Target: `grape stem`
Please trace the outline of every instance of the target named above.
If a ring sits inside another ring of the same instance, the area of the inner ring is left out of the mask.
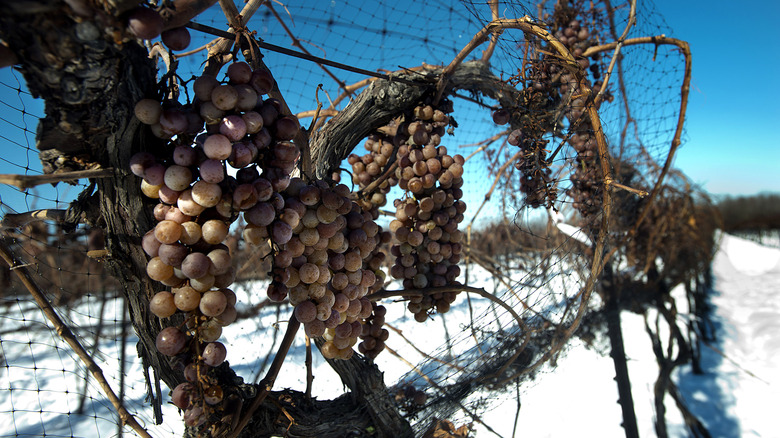
[[[492,56],[495,50],[499,37],[502,32],[500,29],[491,35],[490,43],[486,49],[482,53],[481,61],[487,64]],[[491,12],[491,20],[499,20],[499,15],[498,0],[490,0],[489,5]]]
[[[229,438],[236,438],[241,432],[250,422],[254,413],[260,406],[270,392],[287,355],[297,332],[301,324],[294,315],[291,314],[287,329],[272,363],[266,375],[259,384],[260,388],[258,393],[252,402],[243,413],[239,422],[229,435]]]

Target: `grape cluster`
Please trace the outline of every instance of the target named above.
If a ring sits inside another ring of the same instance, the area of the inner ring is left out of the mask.
[[[195,103],[186,106],[144,98],[135,107],[136,118],[151,127],[152,133],[161,139],[170,139],[166,157],[159,158],[147,152],[138,153],[130,159],[131,172],[142,178],[141,189],[146,196],[161,200],[153,210],[157,225],[142,238],[142,247],[149,256],[147,273],[151,279],[172,287],[172,291],[159,291],[150,301],[150,311],[160,318],[172,317],[177,311],[185,313],[185,326],[164,328],[157,337],[157,349],[161,354],[178,357],[187,364],[184,377],[189,381],[178,386],[173,393],[174,403],[184,410],[185,423],[194,427],[206,421],[210,406],[221,403],[224,391],[214,378],[209,378],[209,370],[225,361],[226,347],[218,341],[224,327],[236,319],[236,295],[228,288],[236,278],[230,253],[225,243],[230,225],[242,211],[249,225],[244,234],[256,239],[256,227],[280,242],[292,236],[292,227],[281,218],[277,221],[274,214],[284,202],[280,192],[288,188],[292,171],[299,155],[297,146],[290,142],[299,129],[298,120],[291,116],[280,116],[280,103],[272,99],[262,100],[274,84],[272,77],[264,70],[253,70],[245,62],[235,62],[227,70],[228,83],[220,83],[215,77],[201,76],[194,81]],[[227,173],[227,165],[237,169],[235,178]]]
[[[548,142],[536,136],[525,136],[522,129],[515,129],[508,134],[507,141],[510,145],[520,147],[522,154],[514,164],[515,168],[521,172],[520,183],[520,190],[525,196],[525,203],[533,208],[545,205],[551,207],[557,197],[557,192],[551,180],[551,171],[547,157],[548,152],[545,148]],[[508,123],[510,118],[507,110],[499,109],[493,113],[493,119],[496,124],[502,125]]]
[[[379,177],[385,173],[387,168],[397,155],[392,136],[385,132],[395,133],[397,126],[393,122],[381,129],[386,132],[377,131],[369,136],[364,146],[368,153],[362,156],[351,154],[348,158],[348,163],[352,166],[353,174],[352,180],[361,190],[355,202],[365,211],[370,213],[375,220],[379,217],[379,209],[387,203],[386,195],[398,182],[393,173],[385,179],[370,193],[365,194],[361,191],[365,189]],[[383,247],[391,241],[392,235],[380,226],[379,231],[381,238],[380,244],[364,262],[364,269],[371,269],[381,280],[368,293],[376,292],[383,286],[386,275],[382,268],[387,259],[387,254]]]
[[[598,161],[598,150],[596,140],[593,134],[587,131],[581,131],[570,138],[569,143],[577,153],[575,170],[571,177],[572,185],[567,192],[572,199],[572,206],[579,211],[583,218],[592,217],[599,212],[601,205],[601,189],[602,173]]]
[[[378,132],[369,136],[364,145],[367,152],[363,157],[353,153],[349,155],[348,162],[352,168],[352,182],[363,190],[384,173],[387,164],[393,160],[395,149],[392,139],[389,135]],[[357,200],[358,205],[366,211],[374,211],[387,204],[386,195],[397,182],[393,177],[383,180],[367,198]]]
[[[591,217],[600,210],[600,190],[601,172],[598,163],[597,145],[589,123],[574,123],[582,118],[586,110],[586,103],[583,97],[575,97],[580,95],[579,84],[571,73],[561,74],[561,81],[559,89],[562,96],[575,96],[566,108],[564,113],[571,125],[572,135],[568,142],[576,152],[574,171],[571,177],[572,185],[566,193],[572,198],[572,206],[578,210],[583,218]],[[555,35],[573,54],[582,69],[589,69],[595,81],[591,87],[594,94],[600,91],[602,84],[600,78],[602,66],[597,58],[593,63],[582,55],[594,42],[589,28],[576,19],[577,12],[574,8],[558,3],[555,9],[555,19],[557,28]],[[613,98],[607,92],[605,101],[609,101]]]
[[[276,249],[272,265],[273,280],[268,290],[269,299],[282,302],[286,297],[294,307],[294,315],[304,326],[306,334],[311,337],[323,336],[326,341],[320,349],[326,358],[348,359],[353,353],[352,349],[362,331],[362,320],[371,315],[371,302],[365,297],[370,289],[385,280],[370,269],[364,269],[364,262],[374,251],[382,238],[380,230],[369,213],[363,211],[349,197],[350,190],[343,184],[331,186],[323,180],[309,185],[297,178],[293,178],[288,187],[280,195],[280,202],[275,206],[262,207],[262,215],[258,215],[251,210],[243,214],[249,224],[244,232],[245,239],[251,243],[259,243],[258,238],[270,238]]]
[[[390,224],[390,229],[398,242],[390,250],[396,261],[389,271],[394,278],[402,279],[404,288],[408,289],[457,285],[456,279],[461,272],[457,263],[460,259],[462,232],[457,229],[467,205],[461,200],[462,193],[464,158],[460,155],[450,156],[444,146],[440,145],[441,137],[449,123],[449,118],[446,113],[429,105],[420,105],[414,109],[414,117],[411,122],[400,126],[395,137],[400,137],[402,141],[398,150],[398,167],[395,174],[400,188],[406,191],[405,199],[397,199],[394,203],[396,210],[396,217]],[[446,313],[455,298],[456,292],[442,292],[430,295],[410,297],[408,308],[419,322],[425,321],[429,312],[434,309],[440,313]]]
[[[370,316],[365,320],[360,337],[362,341],[358,346],[360,353],[372,359],[376,358],[381,351],[384,350],[385,342],[389,336],[389,332],[383,326],[385,321],[386,309],[384,306],[372,303],[373,307]]]
[[[530,78],[530,86],[523,90],[528,108],[541,115],[558,113],[558,108],[563,108],[563,114],[569,121],[571,136],[569,143],[576,152],[572,184],[567,193],[573,199],[573,205],[585,218],[598,211],[598,185],[600,180],[596,144],[586,111],[587,106],[577,78],[570,72],[562,68],[555,59],[543,52],[541,59],[531,61],[525,77]],[[521,173],[521,191],[526,194],[526,203],[532,207],[545,206],[552,207],[557,195],[554,185],[550,183],[550,172],[545,141],[540,139],[548,132],[552,132],[558,122],[558,117],[551,118],[544,116],[536,119],[534,123],[519,123],[507,138],[508,143],[521,147],[524,155],[514,165]],[[582,2],[570,2],[558,1],[555,5],[553,14],[544,16],[545,21],[551,22],[555,37],[569,50],[583,70],[589,69],[594,83],[591,88],[594,94],[599,92],[602,85],[600,79],[603,66],[598,56],[589,59],[582,56],[588,48],[595,43],[594,31],[600,25],[596,21],[587,25],[577,17],[588,14]],[[604,101],[610,101],[613,97],[606,92]],[[501,116],[497,120],[493,119],[500,124]],[[587,75],[584,81],[589,82]]]
[[[560,3],[556,4],[555,17],[557,29],[553,35],[569,50],[583,70],[588,69],[592,75],[593,81],[592,89],[594,93],[598,93],[602,87],[601,73],[604,68],[600,55],[596,54],[590,59],[582,57],[585,51],[595,43],[591,30],[587,25],[581,23],[576,17],[577,13],[572,7],[563,7]],[[577,83],[570,74],[562,74],[560,78],[560,91],[564,95],[577,88]],[[571,105],[573,114],[569,114],[574,119],[579,118],[583,107],[582,99],[575,99]],[[611,100],[611,96],[607,94],[607,100]],[[560,69],[555,65],[556,70]]]

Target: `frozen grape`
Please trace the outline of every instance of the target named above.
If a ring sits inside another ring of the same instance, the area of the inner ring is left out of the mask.
[[[224,164],[220,160],[214,159],[209,159],[204,161],[200,165],[200,176],[203,181],[211,183],[219,183],[223,181],[225,176]]]
[[[207,404],[211,405],[215,405],[219,403],[223,400],[223,391],[221,387],[215,385],[209,387],[204,391],[203,395],[203,399]]]
[[[264,227],[269,225],[274,221],[276,214],[272,205],[266,202],[259,202],[253,207],[245,212],[244,215],[245,220],[249,223],[257,226]]]
[[[205,222],[201,227],[202,233],[202,239],[209,244],[219,244],[224,240],[228,232],[228,225],[224,221],[214,219]]]
[[[162,354],[169,356],[174,356],[180,352],[184,347],[187,341],[187,337],[185,333],[174,327],[168,327],[160,331],[156,339],[156,349]]]
[[[268,71],[262,69],[258,69],[253,71],[249,83],[253,88],[259,95],[263,95],[268,93],[272,90],[274,83],[273,77],[271,75]]]
[[[149,307],[151,312],[160,318],[165,318],[169,317],[175,313],[177,309],[174,303],[174,295],[167,291],[162,291],[154,295],[150,301]]]
[[[201,238],[201,226],[195,222],[191,221],[187,221],[182,223],[182,229],[181,234],[179,238],[180,242],[186,245],[193,245],[197,243]]]
[[[154,257],[148,262],[147,267],[147,275],[153,280],[158,281],[162,281],[172,276],[173,274],[173,267],[162,262],[162,260],[158,257]]]
[[[208,125],[212,126],[220,122],[224,115],[225,115],[225,111],[219,108],[211,101],[201,103],[200,107],[199,114],[202,118]]]
[[[204,349],[202,356],[205,363],[210,366],[217,366],[221,364],[225,360],[227,351],[224,345],[220,342],[212,342],[207,345]]]
[[[141,39],[152,39],[158,36],[163,30],[163,20],[159,13],[153,9],[142,7],[137,7],[128,14],[128,29],[137,37]]]
[[[183,274],[188,278],[193,279],[200,278],[206,275],[210,269],[211,261],[205,254],[198,252],[193,252],[186,257],[182,263],[181,269]]]
[[[203,294],[200,300],[199,307],[200,310],[204,315],[213,317],[221,314],[225,309],[227,305],[227,300],[225,296],[222,292],[217,290],[218,291],[209,291]]]
[[[259,132],[263,127],[263,120],[262,116],[258,113],[254,111],[249,111],[242,115],[242,117],[246,126],[246,132],[249,134],[255,134]]]
[[[239,111],[244,112],[253,110],[257,105],[258,103],[258,96],[256,92],[250,85],[246,84],[239,84],[234,86],[238,95],[238,99],[236,105],[236,109]]]
[[[169,244],[161,244],[158,251],[158,255],[163,262],[171,266],[180,266],[184,258],[185,258],[189,251],[187,247],[180,243],[176,242]]]
[[[227,250],[223,249],[214,249],[207,254],[208,258],[212,261],[210,272],[213,275],[221,275],[227,273],[231,266],[231,258],[230,254]]]
[[[189,46],[191,38],[188,29],[185,27],[176,27],[162,32],[161,37],[162,42],[171,50],[176,51],[180,51],[185,49]]]
[[[215,88],[220,84],[215,77],[203,75],[194,80],[193,87],[194,91],[197,98],[203,102],[207,102],[211,100],[211,94],[214,88]]]
[[[182,228],[180,224],[171,220],[164,220],[159,222],[155,228],[155,238],[160,242],[164,244],[169,244],[173,243],[177,241],[181,235]]]
[[[179,310],[186,312],[191,311],[199,307],[201,297],[201,293],[189,286],[185,286],[174,290],[174,303]]]
[[[272,226],[271,231],[271,237],[274,242],[279,245],[287,243],[291,239],[292,235],[292,229],[287,223],[280,221],[275,221]]]
[[[192,196],[192,189],[187,189],[180,193],[179,197],[177,200],[177,206],[180,211],[186,215],[193,217],[197,216],[203,212],[206,208],[195,201]]]
[[[230,85],[224,84],[216,87],[212,90],[211,96],[211,100],[215,107],[224,111],[229,111],[235,108],[235,106],[238,101],[238,94],[234,87]]]
[[[141,187],[142,193],[146,196],[150,198],[155,199],[159,198],[159,191],[162,185],[153,185],[149,184],[146,180],[141,180]]]
[[[186,167],[195,164],[197,156],[196,150],[189,146],[185,145],[179,145],[174,149],[173,154],[173,160],[175,164]]]
[[[247,127],[243,117],[236,115],[230,115],[225,117],[224,117],[220,123],[219,129],[221,134],[231,141],[239,141],[247,134]],[[208,158],[221,159],[225,159],[228,157],[221,158],[217,158],[210,155],[206,151]],[[207,138],[206,144],[208,144],[208,140]],[[208,138],[215,137],[212,136]],[[205,151],[205,144],[204,149]]]
[[[200,325],[198,333],[198,339],[203,342],[213,342],[220,338],[223,330],[221,325],[213,319],[212,319]]]
[[[499,109],[494,111],[492,115],[493,120],[495,124],[499,125],[503,125],[507,124],[510,120],[510,114],[507,110],[503,109]]]
[[[201,180],[194,184],[191,189],[191,194],[193,201],[202,206],[207,208],[216,206],[222,197],[222,190],[218,184],[206,182]]]
[[[192,406],[184,411],[183,418],[185,425],[191,427],[196,427],[201,425],[206,422],[207,416],[202,407],[195,405],[197,406]]]
[[[142,239],[142,247],[144,251],[148,256],[153,257],[157,257],[158,253],[161,243],[154,235],[154,230],[151,230],[145,234]]]
[[[253,73],[251,67],[245,62],[234,62],[228,67],[227,71],[227,75],[231,84],[244,84],[249,82],[251,78]]]
[[[159,101],[154,99],[142,99],[134,106],[134,113],[138,120],[147,125],[152,125],[159,122],[162,111]],[[132,160],[131,162],[131,169],[132,167]]]
[[[187,129],[189,123],[187,117],[182,112],[175,110],[164,110],[160,116],[159,123],[162,130],[167,136],[171,136],[182,133]]]
[[[294,138],[298,131],[300,127],[298,120],[292,116],[285,116],[277,119],[274,126],[276,131],[276,138],[283,140],[290,140]]]
[[[196,391],[196,387],[192,383],[188,382],[184,382],[176,386],[172,392],[171,397],[172,401],[174,405],[181,409],[185,409],[189,407],[192,401],[192,397]]]
[[[215,275],[207,274],[203,276],[198,278],[190,279],[189,283],[192,288],[200,292],[205,292],[210,290],[214,286],[215,282]]]
[[[298,304],[295,308],[295,316],[300,322],[305,324],[310,323],[316,319],[317,311],[316,306],[312,301],[306,300]]]
[[[232,151],[232,142],[228,137],[222,134],[214,134],[207,137],[204,143],[203,148],[204,152],[209,159],[216,160],[226,160],[230,155]]]
[[[215,320],[219,325],[226,326],[234,322],[237,318],[237,313],[236,308],[231,304],[229,302],[225,309]]]
[[[176,165],[171,165],[165,172],[164,177],[165,185],[173,190],[182,191],[189,187],[189,186],[192,181],[192,174],[188,167]]]

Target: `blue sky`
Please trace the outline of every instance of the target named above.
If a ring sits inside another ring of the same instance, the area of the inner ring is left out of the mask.
[[[655,0],[656,8],[673,30],[669,35],[690,42],[693,58],[693,77],[686,123],[687,141],[680,150],[674,164],[711,194],[752,194],[764,191],[780,192],[780,139],[774,129],[780,124],[780,93],[777,84],[780,79],[780,50],[777,43],[777,21],[780,16],[780,2],[773,0],[738,2],[721,0],[703,1]]]

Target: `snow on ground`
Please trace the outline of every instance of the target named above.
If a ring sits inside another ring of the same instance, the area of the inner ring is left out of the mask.
[[[689,366],[680,367],[675,377],[690,408],[708,426],[712,437],[780,437],[780,250],[766,247],[728,235],[723,235],[720,248],[713,263],[714,289],[711,299],[718,338],[714,345],[704,347],[701,355],[705,375],[693,375]],[[517,436],[534,437],[623,437],[622,421],[611,357],[583,348],[575,342],[553,372],[540,377],[537,383],[523,393]],[[643,317],[623,312],[622,323],[640,437],[655,436],[652,391],[658,369],[645,331]],[[689,436],[672,400],[667,397],[666,403],[670,436],[684,437]],[[514,418],[515,406],[508,406],[500,412],[492,411],[494,425]],[[509,426],[502,436],[512,436]]]
[[[711,297],[718,338],[712,346],[703,348],[704,375],[693,375],[689,367],[681,367],[674,377],[693,412],[705,422],[713,437],[780,437],[780,372],[780,249],[769,248],[725,234],[713,265],[714,291]],[[44,436],[108,437],[117,433],[114,413],[96,385],[91,382],[84,416],[73,414],[84,384],[81,363],[50,333],[39,330],[31,332],[7,330],[14,325],[40,326],[41,312],[17,303],[19,310],[0,319],[0,352],[7,361],[0,373],[0,437]],[[605,347],[589,349],[575,339],[554,367],[546,367],[520,389],[521,406],[515,437],[624,437],[612,362]],[[265,373],[259,367],[267,353],[274,351],[273,332],[275,327],[278,343],[286,327],[286,314],[267,309],[258,318],[229,326],[223,335],[228,343],[228,360],[248,382]],[[641,316],[623,313],[623,327],[640,437],[655,436],[652,388],[658,371]],[[470,319],[468,305],[463,298],[447,315],[420,325],[404,314],[403,304],[388,305],[388,319],[418,348],[427,352],[452,350],[454,363],[466,344],[461,328]],[[154,427],[149,410],[142,405],[146,390],[132,341],[128,348],[126,391],[131,411],[141,413],[141,419],[155,437],[180,436],[182,426],[175,409],[165,406],[166,423]],[[502,437],[513,437],[517,404],[511,390],[502,403],[495,404],[481,418]],[[339,379],[315,351],[313,394],[321,399],[332,399],[345,391]],[[291,350],[288,361],[277,381],[277,387],[305,388],[304,347],[300,338]],[[389,386],[411,371],[410,365],[384,352],[377,360]],[[118,388],[118,348],[103,340],[99,361],[114,388]],[[687,437],[685,426],[672,400],[666,400],[670,437]],[[392,331],[388,345],[413,364],[424,357]],[[99,313],[95,298],[69,315],[73,320],[82,321]],[[237,291],[240,301],[257,303],[264,292],[258,284]],[[469,278],[490,290],[494,285],[488,273],[472,268]],[[484,300],[472,299],[472,312],[477,315],[492,309]],[[111,301],[106,309],[109,321],[115,322],[120,306]],[[494,436],[483,427],[476,426],[477,437]],[[266,328],[266,334],[258,335],[257,327]],[[22,315],[14,321],[7,318],[14,314]]]

